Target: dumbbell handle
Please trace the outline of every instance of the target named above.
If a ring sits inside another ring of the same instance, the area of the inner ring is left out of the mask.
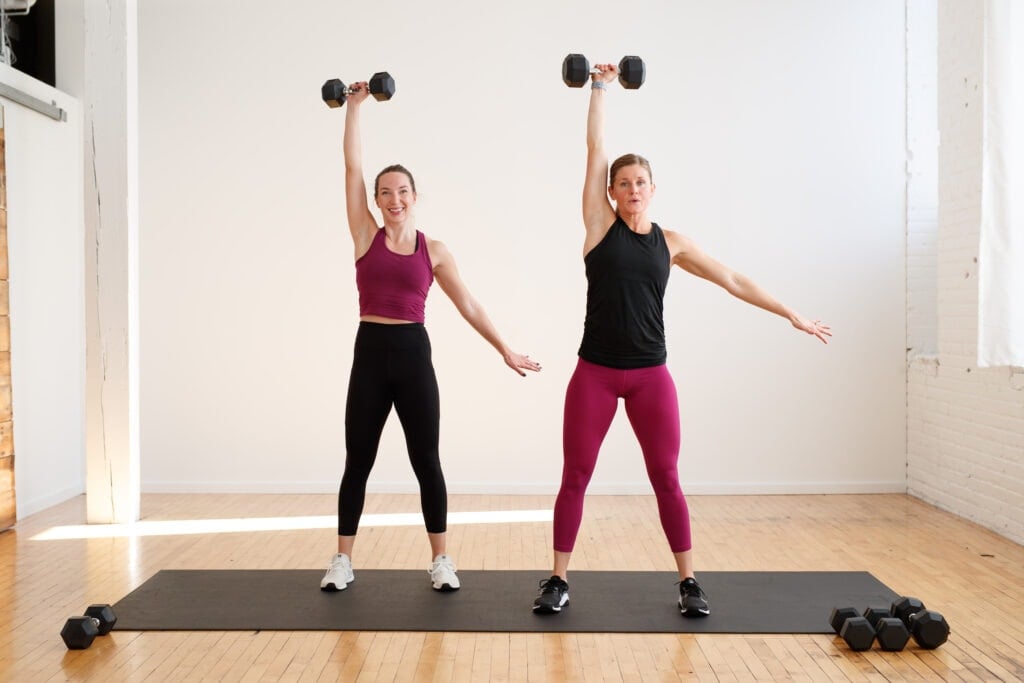
[[[343,89],[342,94],[348,96],[356,92],[361,92],[363,88],[357,88],[350,85],[343,85]],[[369,86],[367,86],[367,90],[369,90]]]

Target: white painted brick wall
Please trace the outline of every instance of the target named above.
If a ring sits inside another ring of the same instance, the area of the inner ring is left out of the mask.
[[[937,352],[937,319],[938,187],[937,169],[938,140],[936,64],[937,40],[937,12],[933,0],[908,0],[906,5],[907,153],[907,235],[906,252],[907,352],[911,358],[919,356],[934,356]]]
[[[911,355],[908,372],[908,493],[973,521],[1024,544],[1024,374],[1007,368],[985,369],[977,368],[977,256],[979,236],[982,138],[983,4],[980,0],[943,0],[938,3],[938,52],[937,74],[938,122],[941,138],[938,154],[938,225],[936,259],[937,354],[933,358]],[[915,205],[913,192],[908,192],[908,273],[915,257],[914,244],[924,244],[929,238],[926,225],[913,219],[928,212],[924,198]],[[908,275],[908,310],[914,285],[924,288],[927,276],[921,273],[919,281]],[[911,330],[908,326],[908,347],[912,346]]]

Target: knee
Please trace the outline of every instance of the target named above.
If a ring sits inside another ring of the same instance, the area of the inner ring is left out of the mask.
[[[421,483],[436,481],[444,481],[443,473],[438,453],[435,451],[430,454],[419,454],[410,458],[410,461],[417,480]]]
[[[591,471],[576,469],[566,468],[563,472],[561,484],[561,491],[568,493],[577,494],[581,496],[585,493],[592,475]]]
[[[660,498],[661,496],[676,497],[682,497],[682,491],[677,472],[673,469],[660,472],[651,472],[649,478],[651,484],[656,496]]]
[[[353,485],[364,486],[368,480],[372,469],[372,463],[364,462],[349,457],[346,462],[341,481],[342,488]]]

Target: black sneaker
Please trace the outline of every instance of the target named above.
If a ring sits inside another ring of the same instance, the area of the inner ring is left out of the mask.
[[[540,594],[533,603],[533,609],[534,613],[549,614],[558,613],[569,601],[568,583],[554,574],[549,579],[540,581]]]
[[[706,595],[694,578],[690,577],[679,583],[679,589],[680,595],[678,603],[682,615],[686,617],[701,617],[709,615],[710,611]]]

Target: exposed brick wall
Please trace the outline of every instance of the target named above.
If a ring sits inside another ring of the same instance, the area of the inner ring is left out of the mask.
[[[943,0],[938,3],[937,97],[940,144],[938,151],[938,222],[935,265],[937,353],[932,356],[911,352],[908,370],[908,491],[912,495],[988,527],[1020,543],[1024,543],[1024,373],[1006,368],[984,369],[977,368],[977,261],[981,202],[983,31],[984,6],[981,0]],[[908,306],[912,303],[914,288],[923,289],[911,273],[916,245],[927,241],[927,226],[912,217],[927,210],[925,199],[908,192]],[[913,347],[914,328],[908,327],[908,347]]]

